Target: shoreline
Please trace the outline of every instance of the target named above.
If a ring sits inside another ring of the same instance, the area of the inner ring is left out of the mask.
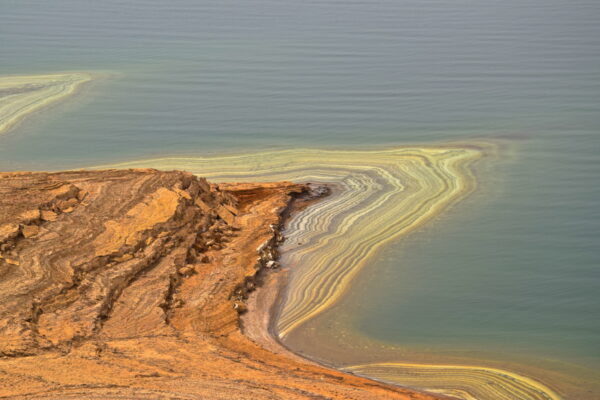
[[[331,306],[346,289],[351,279],[379,247],[398,236],[409,232],[437,215],[473,189],[474,179],[468,169],[470,163],[479,159],[481,153],[472,146],[452,145],[413,147],[401,147],[376,151],[291,150],[253,153],[237,156],[158,159],[115,164],[110,167],[124,168],[145,166],[161,169],[184,169],[216,181],[268,181],[289,180],[297,182],[334,182],[341,185],[343,196],[319,204],[321,208],[299,223],[304,226],[292,230],[297,233],[288,243],[303,243],[290,251],[289,247],[284,250],[288,254],[294,254],[295,259],[287,261],[294,265],[311,265],[311,271],[292,280],[292,289],[284,305],[283,317],[279,322],[278,331],[283,337],[292,329]],[[326,232],[333,218],[337,227],[334,232]],[[316,299],[301,293],[308,291],[319,294]],[[361,226],[361,232],[352,232],[351,225]],[[352,213],[340,214],[341,209],[349,209]],[[312,238],[318,248],[312,249]],[[309,288],[302,287],[308,282]]]
[[[304,209],[289,221],[286,240],[281,250],[286,271],[267,289],[274,291],[285,284],[284,295],[258,293],[257,308],[269,308],[271,314],[260,313],[255,319],[272,337],[267,337],[257,329],[246,331],[256,341],[280,353],[297,353],[299,357],[311,360],[310,356],[288,344],[286,340],[289,333],[331,307],[350,289],[351,281],[365,266],[383,245],[414,230],[433,219],[472,192],[477,184],[471,166],[490,150],[483,146],[454,144],[449,146],[402,147],[377,151],[288,150],[219,157],[165,158],[112,165],[117,168],[147,166],[166,170],[176,168],[188,170],[216,181],[232,182],[289,180],[299,182],[333,183],[340,186],[339,193]],[[544,386],[529,385],[526,378],[518,380],[509,372],[494,371],[492,379],[481,381],[474,379],[481,367],[469,366],[470,379],[452,379],[451,367],[435,373],[441,387],[462,386],[467,400],[471,393],[496,391],[487,381],[502,386],[504,394],[521,393],[524,399],[559,399],[558,395]],[[422,384],[413,381],[410,386],[427,390],[428,366],[414,364],[411,373],[421,377]],[[438,393],[457,397],[456,391],[432,388]],[[320,359],[310,361],[329,367],[344,368]],[[392,383],[370,372],[369,377]],[[399,379],[394,384],[404,383]]]
[[[3,374],[0,395],[18,399],[132,398],[163,399],[172,395],[184,399],[208,398],[215,399],[305,399],[309,398],[431,400],[444,398],[377,382],[317,365],[295,356],[269,351],[244,335],[240,329],[240,316],[246,309],[245,297],[256,288],[261,271],[275,267],[282,220],[291,198],[308,190],[306,186],[289,182],[212,184],[183,171],[132,170],[72,171],[53,173],[3,173],[0,177],[0,275],[2,323],[0,327],[0,368]]]
[[[480,364],[471,365],[458,363],[447,364],[439,363],[434,364],[390,362],[374,362],[357,365],[340,365],[324,356],[314,359],[308,354],[294,350],[293,346],[289,346],[277,335],[277,321],[285,294],[286,286],[289,282],[289,274],[294,267],[283,264],[283,270],[267,273],[264,283],[248,298],[248,312],[242,316],[242,332],[252,340],[271,351],[328,368],[334,369],[383,383],[392,384],[404,389],[417,390],[464,400],[489,399],[512,399],[515,393],[519,393],[522,399],[553,400],[561,400],[561,396],[540,381],[518,372]],[[456,375],[451,382],[445,380],[445,375]],[[298,210],[293,210],[287,222],[293,219]],[[249,322],[252,329],[246,329]],[[288,228],[285,224],[283,232]]]
[[[417,226],[434,217],[472,191],[476,183],[469,165],[479,159],[488,150],[478,144],[462,144],[406,146],[389,150],[372,150],[366,151],[344,150],[288,150],[249,154],[230,155],[221,157],[144,160],[139,164],[159,164],[159,168],[172,163],[199,162],[196,172],[203,176],[208,169],[210,178],[224,178],[230,180],[260,181],[264,178],[277,181],[286,180],[291,177],[296,181],[305,181],[309,177],[326,183],[333,176],[340,182],[333,181],[328,184],[338,184],[346,177],[360,172],[364,174],[363,182],[347,183],[348,187],[340,189],[340,197],[346,192],[347,200],[357,196],[357,188],[371,186],[371,195],[362,198],[362,202],[374,201],[382,204],[394,195],[394,191],[387,189],[389,193],[377,196],[378,186],[397,186],[402,193],[414,178],[417,187],[424,183],[435,183],[435,174],[448,173],[447,177],[441,180],[443,187],[455,180],[456,190],[455,195],[448,195],[441,191],[440,209],[430,214],[419,215],[420,202],[415,200],[415,214],[424,221],[410,222],[400,230],[382,236],[374,230],[373,237],[385,242],[411,231]],[[336,285],[342,287],[318,299],[321,304],[311,309],[307,299],[301,305],[298,295],[283,289],[291,284],[299,284],[291,278],[303,274],[293,265],[288,265],[286,269],[274,274],[252,278],[252,286],[256,279],[265,281],[262,286],[244,307],[251,309],[247,316],[241,319],[242,332],[266,349],[302,363],[310,363],[316,367],[345,369],[336,366],[324,364],[310,359],[286,346],[284,339],[287,334],[332,305],[347,291],[352,278],[376,252],[381,243],[372,241],[366,244],[366,255],[357,254],[358,261],[349,268],[329,272],[329,279],[338,273],[338,280],[329,284],[330,288]],[[9,107],[4,113],[0,112],[0,132],[10,130],[28,116],[72,95],[84,84],[92,79],[91,74],[74,73],[31,76],[5,77],[7,96],[16,96],[15,104],[23,100],[18,97],[22,92],[26,98],[33,92],[36,102],[14,114]],[[288,214],[301,212],[294,200],[279,215],[280,220],[291,221]],[[313,158],[317,166],[323,163],[322,171],[318,169],[311,175],[304,172]],[[451,166],[444,156],[457,152],[456,160],[457,166]],[[366,365],[348,367],[350,372],[371,368]],[[318,154],[334,160],[331,166],[319,159]],[[265,157],[274,160],[273,165],[261,165]],[[419,364],[411,364],[411,374],[420,369]],[[308,202],[302,208],[315,205],[319,215],[321,206]],[[298,258],[294,264],[305,265],[309,261]],[[335,218],[339,211],[334,207],[330,218]],[[356,158],[363,164],[357,167],[352,164]],[[468,366],[464,368],[472,371],[483,367]],[[511,372],[505,371],[495,374],[511,376]],[[289,167],[288,163],[297,159],[297,165]],[[137,162],[128,162],[119,166],[132,166]],[[557,399],[548,388],[549,399]],[[352,242],[345,233],[340,239]],[[281,325],[281,315],[289,321]],[[247,165],[251,166],[248,172],[241,173]],[[387,363],[398,368],[404,364]],[[296,234],[308,233],[296,228]],[[311,274],[320,274],[322,270],[316,269]],[[324,287],[314,286],[313,293]],[[431,196],[437,191],[434,184]],[[283,168],[277,168],[278,163],[282,163]],[[420,201],[432,201],[424,197]],[[432,369],[430,365],[420,367]],[[448,391],[449,396],[457,394]],[[224,183],[223,188],[232,184]],[[457,367],[447,366],[446,370]],[[39,81],[39,86],[31,85]],[[431,167],[439,162],[439,167]],[[414,195],[422,195],[417,190]],[[407,161],[405,166],[397,167]],[[296,314],[290,319],[290,313]],[[546,391],[542,385],[540,391]],[[401,157],[392,161],[393,157]],[[243,289],[244,297],[247,289]],[[421,159],[426,161],[421,165]],[[290,308],[290,304],[297,308]]]
[[[301,360],[310,362],[316,365],[320,364],[307,359],[287,348],[278,337],[275,323],[276,317],[280,310],[283,295],[288,279],[289,269],[282,265],[279,269],[267,270],[261,270],[257,276],[258,283],[255,290],[250,293],[246,301],[247,311],[240,316],[240,328],[243,334],[255,342],[268,350]],[[329,193],[322,195],[314,195],[308,194],[308,198],[304,199],[300,196],[294,197],[280,214],[282,222],[278,230],[282,236],[282,242],[286,241],[285,234],[286,226],[290,219],[304,206],[300,203],[314,203],[329,195]]]

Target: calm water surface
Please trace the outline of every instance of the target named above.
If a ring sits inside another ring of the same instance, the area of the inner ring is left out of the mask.
[[[438,141],[501,138],[509,150],[485,169],[480,191],[435,224],[385,250],[356,284],[357,297],[345,299],[335,309],[355,331],[374,340],[436,350],[488,351],[519,357],[559,360],[598,371],[600,365],[600,4],[597,0],[407,1],[169,1],[4,0],[0,4],[0,74],[23,74],[73,70],[95,71],[107,74],[73,100],[35,117],[0,139],[0,168],[4,170],[69,168],[169,154],[201,155],[242,150],[294,147],[369,147]]]

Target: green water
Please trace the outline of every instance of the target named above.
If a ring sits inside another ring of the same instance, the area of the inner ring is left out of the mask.
[[[563,152],[541,154],[532,148],[527,152],[528,164],[537,167],[524,169],[520,159],[501,171],[503,182],[485,182],[480,193],[450,215],[381,254],[382,274],[373,274],[360,290],[368,300],[356,321],[357,327],[367,335],[388,341],[404,338],[401,342],[432,347],[459,347],[476,350],[490,350],[532,353],[544,357],[584,361],[599,368],[598,337],[600,322],[598,315],[598,272],[600,257],[597,251],[599,211],[593,202],[597,199],[597,187],[580,188],[579,184],[568,179],[556,181],[555,177],[564,174],[561,165],[570,165],[572,176],[585,176],[586,165],[593,162],[594,154],[580,154],[574,162]]]
[[[371,339],[435,351],[489,351],[507,356],[558,360],[596,371],[600,369],[600,81],[600,5],[597,0],[453,1],[251,1],[18,1],[0,2],[0,74],[26,74],[73,70],[98,71],[107,74],[71,101],[38,115],[0,138],[0,170],[72,168],[170,154],[200,155],[236,151],[295,147],[368,147],[477,138],[499,141],[507,147],[498,160],[482,165],[480,190],[443,218],[383,251],[354,286],[361,300],[346,299],[336,307],[351,328]]]

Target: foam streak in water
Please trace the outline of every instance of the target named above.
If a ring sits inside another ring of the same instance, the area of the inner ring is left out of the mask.
[[[293,274],[277,324],[278,331],[281,337],[331,306],[346,290],[352,279],[378,249],[386,243],[415,229],[456,201],[473,187],[474,181],[469,166],[482,155],[481,150],[468,146],[422,146],[370,151],[291,150],[212,158],[171,158],[120,164],[119,167],[148,166],[162,168],[179,168],[191,171],[215,181],[281,180],[335,182],[340,189],[337,195],[306,209],[293,222],[289,243],[304,242],[301,246],[288,245],[285,249],[287,265],[301,266],[298,273]]]
[[[440,393],[466,400],[476,400],[483,399],[506,400],[520,399],[525,400],[560,400],[559,396],[543,384],[532,379],[515,373],[500,369],[476,366],[400,363],[375,363],[346,367],[345,370],[390,382],[409,386],[414,385],[432,392]]]
[[[435,146],[405,147],[375,151],[290,150],[207,158],[168,158],[122,163],[115,167],[153,167],[161,169],[185,169],[215,181],[270,181],[327,182],[335,184],[335,194],[301,211],[290,223],[283,251],[283,264],[293,268],[286,296],[276,322],[277,331],[282,338],[301,325],[333,305],[348,288],[353,278],[383,245],[420,227],[469,193],[476,185],[471,165],[482,157],[484,147],[465,145],[441,145]],[[471,366],[388,363],[348,367],[347,370],[405,385],[424,388],[465,399],[492,399],[557,400],[559,396],[540,383],[521,375],[492,368]]]
[[[80,85],[92,79],[90,74],[85,73],[66,73],[62,74],[37,75],[21,76],[8,76],[0,77],[0,134],[5,132],[22,120],[28,115],[73,94]]]

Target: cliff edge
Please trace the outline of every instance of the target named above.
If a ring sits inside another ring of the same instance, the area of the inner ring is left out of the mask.
[[[239,315],[246,310],[247,293],[255,288],[257,272],[275,267],[283,213],[294,197],[308,191],[306,186],[284,182],[265,184],[213,185],[188,173],[139,169],[133,170],[81,171],[53,173],[0,173],[0,397],[19,399],[323,399],[434,399],[428,395],[360,378],[265,349],[242,334]]]

